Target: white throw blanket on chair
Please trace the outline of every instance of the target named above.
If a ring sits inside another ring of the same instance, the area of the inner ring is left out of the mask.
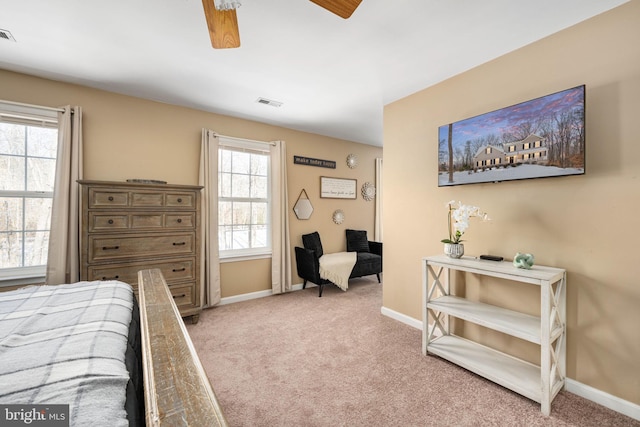
[[[319,258],[319,273],[321,278],[328,280],[335,284],[344,291],[346,291],[348,287],[348,280],[357,260],[357,252],[337,252],[339,253],[325,254]]]

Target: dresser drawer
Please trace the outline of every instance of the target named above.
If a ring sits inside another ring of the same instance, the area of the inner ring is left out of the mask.
[[[167,208],[181,208],[194,209],[196,206],[196,201],[198,193],[194,191],[170,191],[136,190],[129,191],[116,189],[89,188],[88,194],[89,194],[88,206],[90,209],[99,208],[116,208],[121,207],[144,208],[148,207]]]
[[[125,213],[117,213],[111,214],[97,213],[89,213],[89,231],[118,230],[125,230],[129,228],[129,215]]]
[[[194,229],[196,226],[196,212],[175,213],[153,212],[136,212],[136,213],[100,211],[92,211],[88,213],[89,217],[89,232],[101,232],[109,230],[120,231],[130,230],[134,231],[171,229],[178,230]]]
[[[160,207],[164,206],[164,192],[139,191],[135,191],[131,193],[131,207]]]
[[[125,191],[98,189],[91,188],[89,191],[89,198],[88,203],[90,208],[113,207],[125,207],[129,205],[129,193]]]
[[[167,192],[166,197],[166,202],[165,206],[175,208],[181,208],[179,207],[188,208],[192,208],[195,206],[196,194],[195,192]]]
[[[87,280],[91,281],[96,280],[117,280],[125,282],[137,289],[138,277],[138,271],[143,270],[156,268],[160,269],[167,283],[193,281],[196,279],[195,264],[195,258],[188,258],[181,260],[165,260],[114,264],[90,266],[88,268]]]
[[[163,229],[163,221],[164,213],[158,213],[150,212],[148,213],[141,213],[131,214],[130,218],[131,228],[133,230]]]
[[[196,292],[196,287],[195,282],[190,284],[170,285],[169,284],[169,288],[175,303],[179,309],[184,308],[195,307],[197,299]]]
[[[194,228],[196,225],[196,216],[195,212],[187,213],[180,214],[165,214],[165,228],[172,228],[181,229]]]
[[[88,262],[93,263],[101,261],[105,261],[123,259],[133,259],[144,258],[152,256],[163,256],[196,255],[196,242],[195,233],[165,233],[163,234],[135,234],[118,236],[100,235],[90,235],[88,238]]]

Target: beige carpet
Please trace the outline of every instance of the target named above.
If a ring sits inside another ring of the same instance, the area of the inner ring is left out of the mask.
[[[538,404],[439,358],[421,355],[421,331],[381,315],[382,287],[374,277],[351,280],[346,293],[331,285],[326,285],[322,298],[318,298],[316,288],[213,308],[205,311],[196,325],[186,325],[230,425],[235,427],[284,426],[600,426],[640,426],[639,422],[564,391],[553,400],[551,417],[542,416]]]

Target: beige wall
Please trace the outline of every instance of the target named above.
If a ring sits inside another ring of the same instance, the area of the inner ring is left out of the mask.
[[[141,99],[0,70],[0,99],[46,106],[78,105],[83,107],[85,179],[124,181],[128,178],[160,179],[175,184],[197,184],[201,133],[202,128],[209,128],[225,135],[265,141],[282,140],[287,142],[289,203],[292,246],[301,244],[301,234],[318,230],[328,251],[345,249],[344,229],[349,228],[367,229],[372,238],[374,223],[374,202],[366,202],[359,195],[357,200],[319,199],[319,179],[320,175],[357,179],[359,191],[364,182],[375,182],[375,158],[383,156],[381,148],[210,113]],[[221,268],[221,289],[223,297],[270,289],[270,267],[268,259],[234,263],[222,263]],[[295,218],[292,208],[303,187],[306,191],[315,209],[310,219],[302,221]],[[293,155],[297,155],[337,161],[337,169],[329,169],[293,164]],[[359,156],[359,166],[353,170],[346,167],[345,159],[350,152]],[[332,212],[339,208],[344,210],[346,219],[340,226],[331,221]],[[295,259],[292,249],[293,283],[302,283],[295,271]]]
[[[417,319],[421,318],[421,278],[420,261],[423,256],[442,253],[441,239],[447,235],[445,203],[453,199],[480,206],[494,219],[489,223],[473,222],[466,236],[465,249],[468,255],[497,254],[509,259],[518,251],[535,253],[537,263],[566,268],[568,272],[567,313],[568,340],[567,377],[640,405],[640,283],[636,248],[639,242],[638,213],[640,206],[640,120],[640,0],[632,2],[386,106],[384,113],[384,146],[385,180],[384,185],[385,269],[384,306]],[[439,126],[575,86],[586,83],[587,154],[586,175],[444,188],[437,188],[437,131]],[[528,311],[540,306],[538,293],[527,287],[508,292],[510,285],[485,285],[481,288],[487,299],[510,306],[516,304],[521,291]],[[528,354],[530,359],[537,359],[537,350],[489,333],[465,328],[465,332],[492,344]]]

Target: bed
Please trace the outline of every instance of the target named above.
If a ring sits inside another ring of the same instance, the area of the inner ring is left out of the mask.
[[[50,286],[32,286],[0,294],[0,404],[40,405],[69,404],[68,420],[71,426],[103,425],[111,427],[124,426],[227,425],[224,417],[160,271],[148,270],[140,273],[139,304],[130,285],[117,281],[99,281]],[[206,420],[205,424],[197,424],[191,420]],[[177,371],[176,363],[185,372]]]
[[[30,405],[53,404],[69,404],[69,425],[90,425],[98,419],[110,419],[113,426],[140,425],[142,396],[140,336],[137,317],[137,308],[131,287],[123,282],[108,281],[104,282],[84,282],[55,286],[32,286],[0,294],[0,384],[0,403]]]

